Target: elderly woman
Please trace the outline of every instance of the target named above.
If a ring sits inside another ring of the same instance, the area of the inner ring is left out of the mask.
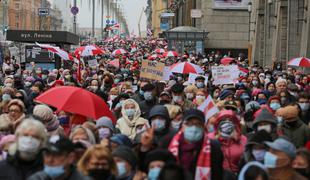
[[[86,143],[92,144],[90,145],[96,144],[95,136],[92,132],[92,131],[87,128],[86,128],[82,126],[79,125],[75,127],[71,132],[69,137],[71,141],[72,140],[75,143],[81,141],[88,142]]]
[[[116,175],[116,165],[114,161],[111,153],[109,149],[101,145],[95,145],[93,146],[92,146],[87,150],[79,161],[77,165],[79,171],[83,174],[91,177],[94,179],[113,179],[115,173]]]
[[[15,99],[12,99],[8,105],[8,114],[13,124],[14,129],[18,128],[17,127],[21,122],[24,118],[25,116],[24,111],[25,113],[25,108],[24,104],[21,100]]]
[[[43,158],[40,150],[44,147],[46,141],[47,135],[44,125],[39,121],[33,118],[29,118],[24,120],[18,127],[15,133],[16,139],[16,144],[12,145],[16,148],[10,147],[9,154],[8,156],[11,157],[5,160],[0,162],[0,169],[6,170],[0,173],[0,179],[9,179],[20,180],[27,179],[31,175],[39,171],[43,168]]]
[[[196,94],[198,90],[198,88],[194,85],[191,85],[187,86],[184,90],[185,94],[187,99],[192,101],[193,100],[195,99]]]
[[[33,114],[41,119],[45,126],[49,135],[56,135],[56,134],[60,135],[64,135],[64,130],[59,124],[59,120],[58,120],[56,115],[54,115],[52,109],[46,105],[37,105],[34,107]]]
[[[13,125],[8,114],[4,114],[0,115],[0,141],[2,137],[13,133]]]
[[[122,116],[121,118],[117,120],[116,129],[118,129],[119,130],[121,134],[123,134],[127,136],[133,141],[136,136],[136,135],[140,133],[144,128],[149,127],[149,125],[148,120],[145,119],[141,117],[141,112],[138,104],[132,99],[127,99],[122,103],[122,107],[121,112]]]

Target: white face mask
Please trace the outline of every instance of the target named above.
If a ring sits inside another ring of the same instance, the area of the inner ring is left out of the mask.
[[[29,136],[20,136],[18,139],[17,143],[18,147],[17,145],[19,151],[23,153],[35,154],[36,153],[39,151],[40,143],[41,142],[37,139],[33,137]]]
[[[110,95],[110,100],[113,101],[117,96],[118,95]]]
[[[259,126],[257,128],[258,131],[263,130],[264,130],[269,133],[271,133],[271,125],[269,124],[265,125]]]
[[[171,121],[171,127],[176,130],[179,130],[181,125],[182,121]]]
[[[194,98],[194,93],[186,93],[186,95],[187,99],[191,99],[190,100]]]
[[[310,103],[309,105],[309,103],[299,103],[299,105],[302,111],[307,111],[309,108]]]

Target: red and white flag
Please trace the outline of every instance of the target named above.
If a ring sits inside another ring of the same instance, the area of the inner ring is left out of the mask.
[[[62,59],[67,60],[73,60],[73,58],[69,53],[64,50],[59,48],[60,47],[53,46],[46,44],[42,44],[36,43],[36,45],[42,48],[47,49],[47,50],[52,52],[56,54],[62,58]]]
[[[208,97],[206,99],[198,108],[200,110],[203,112],[204,112],[205,116],[206,124],[208,120],[208,119],[214,115],[219,112],[219,110],[213,100],[211,96],[209,94]]]

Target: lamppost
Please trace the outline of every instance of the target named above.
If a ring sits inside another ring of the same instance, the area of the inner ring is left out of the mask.
[[[249,25],[248,40],[248,58],[249,64],[251,64],[252,56],[252,51],[251,38],[250,40],[251,36],[251,20],[252,6],[252,2],[249,2],[248,4],[249,20]]]

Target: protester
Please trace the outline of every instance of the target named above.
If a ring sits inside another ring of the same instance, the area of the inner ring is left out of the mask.
[[[266,142],[266,145],[270,148],[268,152],[267,151],[264,157],[264,165],[268,168],[270,175],[273,179],[281,179],[296,180],[294,179],[306,180],[306,178],[299,174],[293,169],[292,164],[293,161],[296,155],[296,148],[292,143],[287,140],[283,138],[279,138],[272,142]]]
[[[74,144],[69,139],[62,136],[57,135],[53,135],[49,138],[47,146],[44,151],[44,169],[34,174],[29,178],[27,179],[32,180],[38,180],[61,179],[65,179],[72,180],[77,179],[86,180],[91,179],[84,176],[78,171],[77,170],[72,163],[73,163],[75,158],[74,149]]]
[[[115,176],[117,171],[115,162],[114,161],[111,153],[110,150],[105,147],[101,145],[96,145],[89,147],[82,157],[79,161],[77,166],[79,171],[84,175],[88,176],[94,179],[94,180],[109,179],[114,179]]]
[[[202,52],[189,51],[179,52],[167,58],[165,52],[172,50],[165,39],[157,38],[139,38],[114,36],[112,31],[106,39],[93,41],[104,53],[99,50],[97,55],[83,56],[91,51],[70,53],[74,60],[63,60],[60,68],[50,69],[39,62],[17,64],[15,58],[9,56],[5,57],[2,67],[3,72],[0,76],[0,125],[1,170],[0,179],[85,179],[191,179],[238,179],[287,179],[309,177],[309,164],[310,135],[309,124],[310,110],[309,106],[310,78],[308,71],[297,67],[285,66],[283,62],[275,61],[273,67],[264,67],[256,61],[250,63],[244,54],[235,55],[237,51],[215,51],[206,49]],[[39,99],[51,90],[62,86],[64,94],[51,99],[52,103],[45,103]],[[230,68],[234,65],[239,71],[230,83],[223,82],[232,77],[224,72],[216,72],[214,66]],[[81,88],[81,93],[65,95],[69,85]],[[71,145],[59,146],[54,137],[58,137]],[[166,66],[163,71],[158,69],[162,66],[144,67],[160,62]],[[227,66],[221,59],[225,57],[234,58]],[[86,103],[81,103],[81,98],[96,95]],[[183,68],[175,65],[181,62],[187,63]],[[153,72],[154,76],[145,76],[143,72]],[[89,45],[90,42],[82,40],[80,45]],[[46,147],[45,140],[47,135],[51,136]],[[97,60],[97,65],[92,65],[89,60]],[[295,151],[292,146],[302,149],[293,155]],[[60,151],[56,153],[51,147],[55,147]],[[159,56],[151,61],[150,56]],[[69,104],[67,99],[74,99]],[[75,111],[76,106],[82,107]],[[121,53],[118,49],[127,51]],[[162,74],[164,79],[158,79]],[[107,109],[101,100],[107,104]]]
[[[24,120],[18,127],[15,132],[16,140],[16,144],[14,145],[14,149],[8,151],[8,156],[6,160],[0,162],[0,168],[4,170],[0,175],[0,179],[11,179],[22,180],[26,179],[35,173],[43,169],[43,158],[41,150],[45,145],[47,134],[45,128],[43,124],[37,120],[33,118],[29,118]]]

